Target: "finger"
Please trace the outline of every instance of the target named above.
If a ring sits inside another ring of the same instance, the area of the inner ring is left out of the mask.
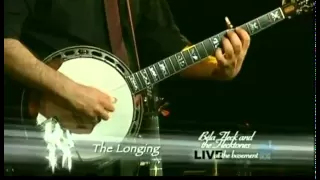
[[[115,109],[113,103],[113,102],[117,101],[112,97],[107,97],[109,98],[106,98],[101,101],[101,105],[102,105],[104,109],[110,112],[114,112]]]
[[[98,116],[97,117],[92,119],[92,123],[94,126],[101,122],[102,119],[103,121],[102,117]]]
[[[217,60],[219,65],[222,66],[227,66],[228,64],[228,63],[224,56],[221,48],[218,48],[215,53],[215,56]]]
[[[229,31],[228,30],[227,35],[232,45],[234,52],[235,55],[239,55],[241,53],[242,47],[242,43],[240,39],[237,34],[233,31]]]
[[[234,55],[234,51],[231,43],[230,40],[224,37],[223,36],[222,45],[223,49],[225,53],[225,59],[227,60],[232,59],[233,55]]]
[[[102,112],[101,110],[99,117],[100,115],[101,119],[106,121],[107,120],[110,118],[110,112],[109,112],[105,110],[103,110]]]
[[[250,43],[250,37],[249,35],[244,29],[237,27],[235,31],[238,35],[242,43],[242,49],[246,51],[249,47]]]

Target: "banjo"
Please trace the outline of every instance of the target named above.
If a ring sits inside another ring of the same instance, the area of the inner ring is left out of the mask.
[[[111,162],[119,157],[111,153],[100,153],[95,150],[96,146],[102,150],[102,143],[121,144],[132,137],[136,143],[136,138],[138,134],[143,116],[143,107],[135,105],[134,99],[135,95],[171,76],[191,66],[200,62],[211,54],[220,46],[221,38],[225,35],[227,31],[222,32],[194,45],[183,51],[173,55],[134,73],[119,59],[112,54],[106,51],[95,47],[85,46],[79,46],[69,47],[55,52],[47,57],[44,61],[46,64],[67,76],[78,83],[97,88],[103,92],[107,92],[117,99],[115,106],[116,110],[108,121],[103,121],[99,122],[90,134],[71,134],[73,140],[76,148],[76,153],[72,156],[74,161],[87,162]],[[256,34],[267,28],[295,15],[299,15],[303,12],[310,11],[314,7],[313,1],[305,0],[292,0],[289,2],[284,3],[282,7],[277,8],[259,17],[240,26],[244,29],[251,35]],[[44,122],[51,117],[46,117],[42,112],[46,111],[60,119],[74,118],[67,115],[68,111],[49,102],[44,107],[41,102],[44,101],[39,93],[31,89],[25,89],[21,95],[21,115],[23,121],[31,121],[27,118],[31,117],[39,122]],[[144,151],[151,149],[145,141],[141,146]],[[121,151],[129,151],[133,153],[139,148],[127,148],[126,150],[122,147]],[[22,112],[27,112],[27,116]]]

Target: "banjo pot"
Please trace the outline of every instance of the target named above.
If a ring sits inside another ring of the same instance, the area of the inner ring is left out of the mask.
[[[112,117],[107,121],[100,121],[94,128],[90,134],[71,134],[77,149],[76,155],[72,155],[75,161],[97,162],[102,159],[104,163],[115,161],[117,158],[109,153],[103,152],[102,148],[95,149],[95,145],[106,143],[105,146],[113,146],[121,143],[127,138],[135,138],[139,130],[143,114],[143,109],[141,105],[136,105],[134,99],[135,95],[128,84],[125,76],[132,74],[126,65],[115,56],[108,52],[98,48],[87,46],[75,46],[60,50],[48,56],[43,62],[52,68],[62,73],[77,83],[96,88],[111,95],[117,99],[115,106],[116,111],[112,113]],[[46,99],[39,93],[32,89],[25,89],[22,94],[22,112],[26,112],[28,116],[23,113],[21,115],[23,121],[30,121],[29,117],[36,120],[38,124],[53,116],[61,119],[75,121],[74,116],[72,116],[72,112],[62,108]]]

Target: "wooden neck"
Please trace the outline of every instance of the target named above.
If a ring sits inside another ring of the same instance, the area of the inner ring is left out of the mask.
[[[134,93],[137,93],[171,76],[176,74],[189,67],[200,62],[206,58],[210,55],[214,54],[215,50],[220,46],[222,37],[226,34],[227,30],[222,32],[194,45],[186,50],[175,54],[158,62],[147,67],[127,77],[128,82],[131,86]],[[240,26],[242,28],[246,30],[251,36],[263,30],[268,28],[285,19],[285,15],[280,7],[263,15]]]

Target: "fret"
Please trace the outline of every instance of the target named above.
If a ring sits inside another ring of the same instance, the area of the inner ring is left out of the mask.
[[[226,36],[226,35],[228,31],[232,31],[235,29],[230,29],[223,31],[220,33],[219,32],[219,37],[221,37],[220,41],[222,41],[222,37]]]
[[[267,15],[261,17],[256,21],[258,21],[261,28],[264,29],[268,27],[268,25],[269,27],[271,22],[272,24],[272,22],[271,18]]]
[[[137,90],[138,92],[141,87],[142,86],[139,86],[135,77],[133,76],[135,75],[131,75],[127,77],[128,81],[132,88],[136,93]]]
[[[154,66],[156,70],[158,73],[160,80],[166,77],[164,75],[163,73],[164,73],[161,69],[158,63],[157,62]],[[167,70],[164,71],[167,72]]]
[[[136,80],[136,81],[140,88],[138,89],[140,90],[144,88],[145,87],[143,83],[142,82],[142,81],[136,72],[135,74],[134,72],[133,76]]]
[[[175,72],[175,73],[179,71],[181,69],[177,59],[175,55],[171,56],[170,55],[169,59],[174,68]]]
[[[189,53],[194,63],[195,62],[196,62],[202,59],[204,59],[200,57],[198,50],[196,46],[193,46],[188,49],[188,53]]]
[[[215,51],[219,46],[220,48],[221,41],[221,37],[224,35],[220,35],[224,32],[217,34],[219,35],[212,36],[214,37],[209,38],[211,43],[213,47],[213,51]]]
[[[210,54],[214,54],[214,49],[212,45],[211,44],[210,39],[207,39],[203,41],[203,44],[207,53]]]
[[[164,60],[165,63],[169,71],[170,75],[175,73],[175,70],[173,65],[170,59],[171,58],[168,58]]]
[[[255,34],[261,30],[263,29],[261,27],[258,19],[254,19],[256,20],[253,20],[247,23],[247,26],[251,35]]]
[[[149,73],[151,73],[149,75],[153,78],[154,82],[152,83],[158,82],[160,79],[159,75],[155,67],[155,65],[152,65],[147,68]]]
[[[201,42],[195,45],[195,46],[198,51],[200,58],[201,59],[203,59],[209,56],[208,52],[207,52],[205,47],[203,43],[204,42]]]
[[[137,72],[136,74],[141,83],[142,88],[143,88],[147,87],[146,82],[144,80],[142,74],[141,76],[141,71]]]
[[[155,64],[155,68],[156,68],[161,79],[166,77],[169,76],[168,68],[167,67],[165,62],[163,61],[161,61]]]
[[[153,77],[152,73],[151,73],[149,68],[147,68],[149,67],[145,68],[141,71],[145,74],[147,74],[147,76],[150,82],[150,84],[152,84],[156,82],[154,78]]]
[[[179,70],[184,69],[186,68],[188,64],[187,63],[185,58],[182,52],[180,52],[175,55],[175,56],[180,68]]]
[[[152,77],[149,75],[148,70],[149,69],[142,69],[140,72],[147,86],[151,85],[152,83]]]
[[[183,52],[182,50],[182,53],[184,57],[187,64],[188,65],[192,65],[194,63],[192,57],[190,55],[188,50],[184,50]]]
[[[250,32],[248,27],[247,24],[242,24],[244,25],[238,26],[243,29],[247,32],[248,32],[250,36]]]
[[[285,16],[284,16],[282,11],[281,8],[278,8],[274,10],[249,22],[242,25],[240,27],[244,29],[251,35],[253,35],[275,24],[285,19]]]
[[[142,70],[141,69],[138,73],[138,78],[139,76],[140,80],[142,83],[144,87],[150,86],[151,84],[150,78],[149,78],[147,73],[145,69]]]
[[[285,20],[285,14],[284,16],[282,9],[280,8],[276,8],[278,9],[274,10],[267,14],[272,20],[275,24],[276,23],[282,21],[284,18]]]

